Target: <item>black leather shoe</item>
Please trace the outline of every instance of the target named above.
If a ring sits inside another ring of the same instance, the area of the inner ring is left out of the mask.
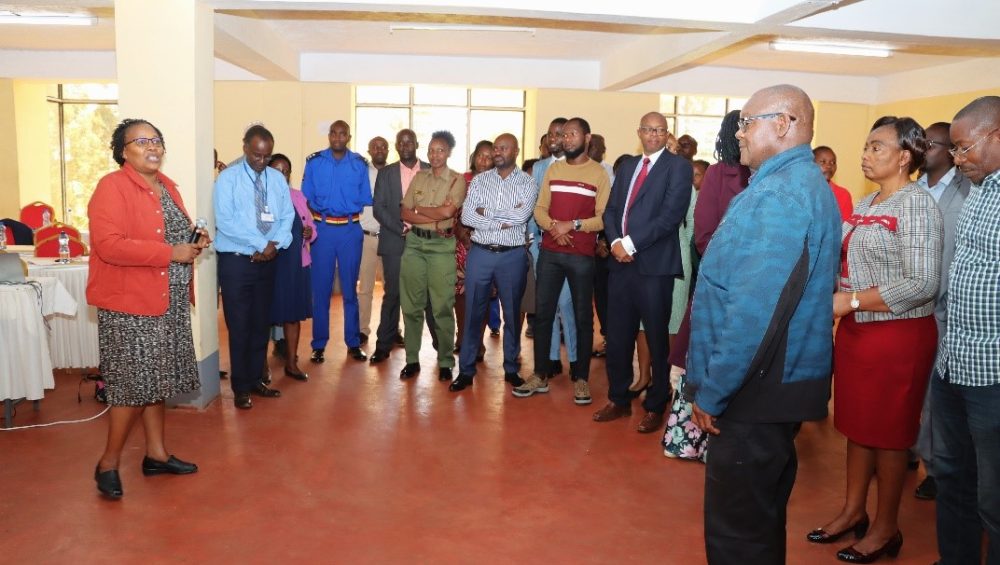
[[[110,499],[120,499],[123,495],[122,484],[119,475],[118,470],[114,469],[102,472],[99,471],[99,466],[95,467],[94,477],[97,484],[97,487],[101,494]]]
[[[148,476],[163,474],[168,474],[181,475],[195,473],[198,469],[197,465],[177,459],[177,458],[170,454],[167,461],[163,462],[152,459],[149,457],[144,457],[142,464],[142,471],[143,475]]]
[[[500,337],[501,333],[499,328],[495,329],[491,328],[490,331],[490,335],[495,338]]]
[[[381,362],[389,358],[389,352],[376,349],[373,353],[369,358],[370,364],[376,364]]]
[[[451,381],[453,377],[452,370],[451,368],[441,367],[439,370],[439,381]]]
[[[903,542],[901,532],[897,531],[895,535],[888,540],[885,545],[870,553],[862,553],[856,550],[853,546],[842,549],[837,554],[837,559],[845,562],[866,564],[875,562],[884,555],[895,558],[900,552]]]
[[[273,355],[281,359],[287,359],[287,341],[284,339],[274,340],[273,351]]]
[[[324,353],[324,349],[313,349],[310,360],[314,363],[323,363],[325,360]]]
[[[365,344],[367,343],[369,338],[368,334],[366,334],[362,332],[363,333],[359,333],[359,339],[361,344]]]
[[[854,526],[849,527],[838,533],[827,533],[822,528],[818,528],[812,531],[807,534],[807,540],[812,543],[825,544],[835,542],[849,532],[853,532],[856,539],[860,539],[864,536],[868,529],[870,524],[868,515],[864,515]]]
[[[366,361],[368,358],[366,354],[358,347],[348,348],[348,353],[354,360],[361,361]]]
[[[931,476],[927,476],[915,489],[915,498],[922,500],[935,500],[937,492],[935,479]]]
[[[520,377],[518,373],[505,373],[504,378],[505,382],[512,384],[515,387],[520,386],[524,384],[524,380]]]
[[[253,407],[251,396],[249,392],[244,392],[240,393],[235,393],[234,398],[234,404],[236,408],[245,410],[250,409]]]
[[[286,368],[284,371],[285,376],[292,378],[299,381],[308,381],[308,374],[290,371]]]
[[[473,384],[473,376],[465,374],[460,373],[455,379],[449,386],[449,391],[456,392],[461,391]]]
[[[277,398],[281,396],[281,391],[274,389],[270,388],[266,385],[260,382],[255,388],[251,390],[251,393],[255,395],[267,398]]]
[[[409,379],[417,375],[420,371],[420,367],[419,363],[407,363],[401,371],[399,377],[403,380]]]

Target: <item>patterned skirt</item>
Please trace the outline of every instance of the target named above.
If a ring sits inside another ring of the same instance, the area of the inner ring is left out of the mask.
[[[198,389],[200,384],[191,328],[188,285],[170,285],[169,309],[162,316],[142,316],[101,309],[98,310],[100,369],[106,385],[108,403],[113,406],[143,406],[160,402],[170,397]]]

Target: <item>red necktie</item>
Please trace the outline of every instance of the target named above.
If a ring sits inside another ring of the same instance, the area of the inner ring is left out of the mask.
[[[627,234],[628,215],[629,215],[631,208],[643,184],[648,172],[648,166],[651,160],[647,157],[644,157],[641,168],[636,178],[627,204],[623,224],[623,234]]]

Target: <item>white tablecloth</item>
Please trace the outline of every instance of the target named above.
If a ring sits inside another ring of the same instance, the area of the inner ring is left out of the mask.
[[[40,285],[25,284],[8,285],[0,283],[0,400],[23,398],[37,400],[43,397],[45,389],[54,388],[53,369],[46,327],[42,316],[73,315],[77,310],[77,303],[58,279],[51,277],[30,277]],[[41,298],[38,292],[39,285],[41,290]]]
[[[50,344],[53,366],[57,368],[99,368],[98,328],[96,308],[87,305],[86,296],[86,289],[89,272],[89,264],[86,257],[75,258],[69,265],[56,264],[54,259],[27,257],[29,276],[51,276],[57,278],[80,306],[76,314],[72,316],[56,315],[50,321]]]

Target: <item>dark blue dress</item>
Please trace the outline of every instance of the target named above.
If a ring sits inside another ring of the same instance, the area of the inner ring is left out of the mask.
[[[293,219],[292,232],[292,241],[288,248],[280,250],[276,258],[276,268],[274,292],[270,314],[270,323],[274,325],[301,321],[310,318],[312,313],[312,299],[310,267],[302,267],[303,225],[302,220],[296,212]]]

